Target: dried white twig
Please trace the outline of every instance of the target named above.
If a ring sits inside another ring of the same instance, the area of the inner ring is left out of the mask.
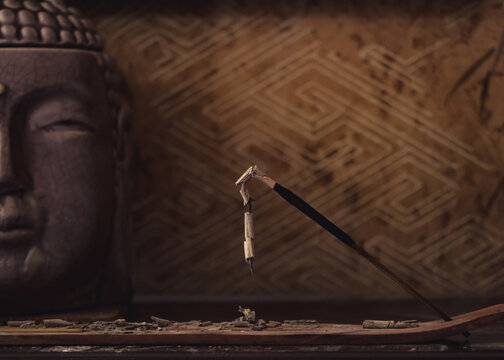
[[[253,273],[254,251],[254,238],[253,219],[251,198],[246,185],[249,180],[253,178],[265,183],[268,187],[272,188],[275,186],[276,182],[270,178],[264,173],[258,169],[256,165],[249,168],[235,183],[235,185],[240,186],[240,193],[243,200],[244,206],[249,206],[248,211],[244,213],[245,236],[244,247],[245,259],[250,267],[251,273]]]

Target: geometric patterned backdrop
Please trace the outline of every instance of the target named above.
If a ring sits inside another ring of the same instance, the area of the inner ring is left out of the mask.
[[[137,150],[133,221],[134,286],[136,293],[181,296],[247,295],[268,296],[404,297],[404,292],[264,186],[253,187],[256,234],[256,275],[252,278],[243,259],[243,221],[241,198],[233,182],[253,163],[309,202],[426,295],[441,296],[504,294],[504,83],[502,62],[492,81],[484,117],[478,114],[482,79],[493,61],[490,57],[447,102],[446,95],[465,71],[498,43],[504,20],[502,1],[219,1],[72,1],[94,20],[106,41],[108,50],[127,78],[136,105],[133,132]]]

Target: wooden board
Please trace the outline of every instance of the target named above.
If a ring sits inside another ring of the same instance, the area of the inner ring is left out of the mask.
[[[215,327],[200,327],[177,329],[168,328],[161,331],[145,331],[140,333],[122,334],[95,332],[81,332],[75,329],[37,329],[27,330],[4,328],[0,328],[0,345],[166,345],[170,344],[175,345],[197,344],[206,345],[308,345],[353,344],[392,344],[434,341],[482,327],[504,319],[504,303],[454,317],[452,322],[436,321],[420,323],[420,327],[405,329],[363,329],[361,325],[337,324],[323,324],[311,326],[284,326],[277,328],[258,331],[236,328],[225,330],[219,330]]]

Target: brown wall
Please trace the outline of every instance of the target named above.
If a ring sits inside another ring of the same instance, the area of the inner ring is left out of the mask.
[[[492,81],[485,109],[479,111],[482,81],[493,60],[490,56],[447,102],[449,90],[473,64],[496,45],[504,24],[500,1],[146,1],[77,1],[81,8],[94,19],[108,44],[108,50],[126,76],[136,103],[136,119],[132,130],[138,149],[133,223],[134,281],[137,294],[188,295],[313,295],[381,297],[403,296],[403,292],[305,217],[263,187],[254,187],[256,231],[257,274],[251,279],[242,254],[243,231],[241,198],[233,182],[254,163],[281,183],[295,191],[419,289],[431,296],[504,294],[504,157],[503,59]]]

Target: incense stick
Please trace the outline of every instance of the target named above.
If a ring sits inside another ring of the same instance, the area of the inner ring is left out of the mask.
[[[282,198],[302,212],[346,245],[353,249],[368,261],[385,274],[397,284],[411,294],[426,307],[433,311],[442,319],[446,321],[453,321],[448,315],[423,296],[411,286],[356,243],[351,237],[298,196],[288,189],[282,186],[259,170],[256,166],[252,166],[239,178],[236,184],[241,186],[240,192],[242,195],[245,205],[249,204],[251,200],[250,196],[246,188],[246,182],[253,178],[260,180],[279,194]],[[253,253],[246,255],[247,262],[252,265],[253,262]],[[469,333],[464,331],[463,335],[469,337]],[[253,270],[251,266],[252,274]]]

